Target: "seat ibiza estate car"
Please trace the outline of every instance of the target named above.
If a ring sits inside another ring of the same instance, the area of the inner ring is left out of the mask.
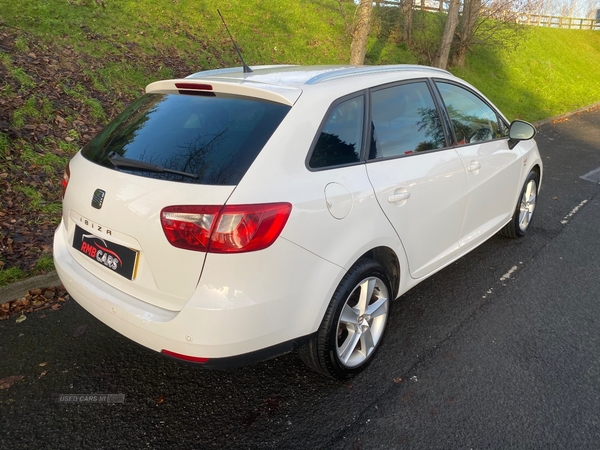
[[[308,366],[333,378],[348,378],[365,368],[382,342],[392,300],[499,232],[514,237],[523,236],[530,227],[543,170],[531,124],[520,121],[509,122],[482,93],[446,71],[421,66],[400,65],[373,67],[331,66],[262,66],[247,74],[236,68],[200,72],[185,78],[151,83],[145,92],[69,161],[63,180],[63,214],[53,242],[56,271],[73,298],[94,316],[128,338],[164,355],[214,368],[233,367],[270,358],[297,349]]]

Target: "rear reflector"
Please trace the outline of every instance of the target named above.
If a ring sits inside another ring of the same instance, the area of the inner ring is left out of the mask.
[[[288,203],[273,203],[269,204],[213,206],[172,206],[164,208],[161,212],[161,224],[168,241],[175,247],[191,250],[214,253],[235,253],[255,251],[266,248],[274,242],[282,231],[291,213],[292,205]]]
[[[199,363],[205,363],[209,361],[209,358],[200,357],[196,357],[187,355],[179,354],[168,350],[162,349],[161,353],[174,358],[190,362]]]

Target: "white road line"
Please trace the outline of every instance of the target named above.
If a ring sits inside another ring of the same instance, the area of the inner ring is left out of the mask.
[[[501,280],[503,286],[506,286],[505,281],[511,278],[512,274],[513,274],[518,270],[518,266],[516,265],[512,267],[511,267],[508,272],[503,275],[500,279],[500,282]],[[488,289],[486,293],[481,297],[485,299],[490,295],[493,293],[494,288],[493,287],[489,289]],[[523,262],[519,262],[519,265],[523,265]]]
[[[588,202],[587,198],[586,200],[584,200],[578,205],[566,216],[564,218],[561,222],[561,224],[566,225],[564,224],[568,223],[571,218],[578,212],[580,208]]]
[[[517,266],[513,266],[511,269],[500,278],[500,281],[504,281],[510,278],[511,275],[516,271],[518,267]]]
[[[600,168],[596,168],[598,169],[593,170],[582,176],[579,178],[596,183],[600,183]]]

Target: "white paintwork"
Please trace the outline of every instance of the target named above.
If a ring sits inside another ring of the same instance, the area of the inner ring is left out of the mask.
[[[512,150],[508,148],[507,139],[459,147],[457,151],[467,169],[468,201],[460,242],[461,247],[469,247],[484,241],[492,235],[508,221],[512,215],[515,205],[514,188],[509,190],[508,186],[518,186],[521,178],[521,162],[522,152],[519,146]],[[468,168],[476,166],[476,171]]]
[[[322,296],[334,294],[332,280],[340,281],[343,271],[338,267],[284,239],[279,239],[270,247],[260,252],[231,255],[210,254],[199,285],[180,311],[171,311],[148,304],[114,287],[112,281],[106,282],[99,279],[75,260],[70,252],[66,230],[62,223],[55,234],[54,251],[59,276],[72,297],[93,315],[129,338],[156,351],[166,349],[183,354],[202,357],[224,357],[238,355],[308,334],[320,320]],[[281,267],[297,267],[298,271],[281,271]],[[263,277],[256,276],[256,266]],[[301,269],[309,267],[310,271]]]
[[[454,148],[390,160],[379,160],[367,164],[367,170],[381,207],[396,230],[403,244],[409,261],[410,273],[415,279],[442,267],[456,255],[459,249],[459,239],[466,208],[467,183],[463,165]]]
[[[55,261],[60,278],[75,300],[96,317],[129,338],[156,351],[164,349],[191,356],[214,358],[240,355],[313,333],[319,326],[331,298],[344,274],[361,256],[375,248],[384,247],[397,257],[401,275],[393,289],[398,296],[467,252],[499,230],[511,217],[525,178],[533,166],[543,167],[534,141],[524,141],[509,151],[506,139],[313,172],[306,167],[307,155],[331,103],[343,96],[369,88],[407,79],[434,77],[460,81],[447,72],[423,67],[391,67],[375,68],[286,66],[260,69],[249,75],[239,71],[199,73],[185,79],[161,81],[148,86],[147,92],[177,93],[175,82],[209,83],[215,91],[250,96],[292,105],[290,111],[237,186],[205,186],[163,181],[130,175],[95,165],[78,154],[70,163],[71,177],[64,203],[63,219],[56,232],[54,245]],[[174,248],[165,239],[158,214],[164,206],[192,204],[207,205],[262,203],[289,202],[294,208],[280,237],[267,250],[238,254],[207,254]],[[139,269],[135,280],[125,280],[72,249],[73,227],[83,217],[89,221],[81,227],[94,233],[94,224],[113,230],[112,241],[140,251]],[[101,211],[89,206],[95,188],[102,188],[108,193]]]
[[[210,84],[213,88],[214,92],[243,95],[272,101],[289,105],[293,105],[302,92],[300,89],[292,87],[265,85],[260,85],[250,82],[228,83],[212,80],[206,80],[206,84]],[[174,79],[154,82],[147,86],[146,93],[156,93],[173,94],[179,91],[174,83],[179,83],[194,84],[192,83],[205,84],[200,81],[186,79]]]
[[[341,184],[333,182],[326,185],[324,193],[327,208],[332,216],[337,219],[344,219],[350,214],[353,204],[353,196],[351,192]]]
[[[72,243],[75,224],[91,233],[140,252],[136,279],[131,281],[103,267],[73,248],[69,247],[69,252],[76,261],[97,277],[128,294],[157,306],[172,310],[180,310],[194,291],[204,262],[205,253],[184,251],[171,246],[166,240],[160,222],[160,212],[164,207],[176,204],[223,204],[234,190],[233,186],[213,186],[209,187],[171,182],[135,176],[105,168],[88,161],[79,152],[70,162],[71,178],[68,189],[74,188],[63,200],[63,224],[66,228],[68,242]],[[91,207],[91,199],[96,188],[106,190],[106,198],[101,210]],[[92,223],[112,232],[110,236],[96,230]],[[79,218],[88,219],[87,224]]]

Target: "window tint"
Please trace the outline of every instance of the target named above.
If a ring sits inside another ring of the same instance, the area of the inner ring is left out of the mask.
[[[372,93],[372,135],[369,156],[372,159],[404,155],[422,151],[441,148],[445,145],[445,136],[439,116],[426,82],[418,82],[377,90]]]
[[[360,161],[361,146],[363,133],[364,97],[360,96],[340,103],[332,110],[326,120],[312,154],[309,163],[310,168],[319,168],[342,165]]]
[[[199,178],[185,177],[174,173],[136,170],[123,166],[118,169],[142,176],[181,182],[218,185],[234,185],[238,183],[272,134],[289,111],[289,106],[257,99],[219,94],[209,96],[183,95],[146,94],[130,106],[81,150],[84,157],[106,167],[114,168],[107,156],[113,152],[122,157],[156,165],[169,170],[194,174]]]
[[[485,103],[478,97],[469,91],[461,87],[447,83],[437,82],[438,88],[445,104],[456,135],[457,143],[460,144],[475,143],[503,137],[505,135],[502,128],[500,128],[498,118],[495,112]]]

